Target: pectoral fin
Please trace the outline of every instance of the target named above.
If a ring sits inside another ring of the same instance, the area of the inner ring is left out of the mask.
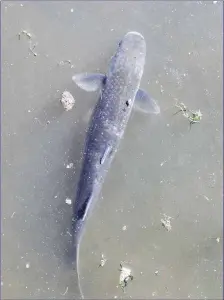
[[[140,89],[137,92],[135,99],[134,105],[135,109],[144,113],[151,114],[159,114],[160,112],[160,108],[155,100],[151,97],[144,91]]]
[[[88,92],[96,91],[102,87],[106,80],[106,75],[98,73],[80,73],[82,74],[77,74],[72,77],[72,80],[82,89]]]

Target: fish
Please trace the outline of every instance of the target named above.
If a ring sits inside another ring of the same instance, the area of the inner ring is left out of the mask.
[[[73,219],[72,223],[73,241],[75,248],[76,261],[78,262],[80,241],[83,233],[85,223],[93,209],[94,205],[98,198],[108,171],[115,155],[119,148],[120,141],[122,140],[127,124],[131,114],[133,107],[138,111],[149,114],[160,114],[160,108],[155,99],[148,95],[148,93],[140,88],[140,84],[144,69],[146,54],[146,43],[143,35],[135,31],[130,31],[120,40],[115,53],[111,59],[108,70],[106,74],[96,73],[82,73],[74,75],[72,79],[78,87],[88,92],[100,91],[99,99],[93,111],[87,132],[83,154],[82,166],[78,183],[76,195],[73,205]]]

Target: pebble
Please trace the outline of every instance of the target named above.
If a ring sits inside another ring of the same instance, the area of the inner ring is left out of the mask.
[[[69,163],[66,167],[68,169],[74,168],[73,167],[74,164],[73,163]]]
[[[27,269],[30,268],[30,263],[26,263],[26,267]]]
[[[122,228],[123,231],[127,230],[127,226],[125,224]]]
[[[65,202],[67,203],[65,204],[71,205],[72,204],[72,200],[68,198],[66,198]]]
[[[70,92],[66,91],[64,91],[62,95],[61,102],[65,110],[68,111],[72,109],[75,103],[75,101],[73,97]]]

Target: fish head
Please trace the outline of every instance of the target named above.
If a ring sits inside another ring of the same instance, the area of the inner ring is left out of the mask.
[[[134,70],[142,75],[143,70],[144,68],[146,52],[146,45],[144,37],[139,33],[134,31],[131,31],[126,34],[120,42],[119,42],[117,51],[115,57],[116,55],[116,64],[122,63],[126,68],[130,68],[132,71]]]
[[[146,45],[145,40],[142,34],[138,33],[140,32],[130,31],[132,32],[128,32],[119,43],[119,47],[128,55],[134,56],[135,54],[140,56],[144,56],[146,49]]]

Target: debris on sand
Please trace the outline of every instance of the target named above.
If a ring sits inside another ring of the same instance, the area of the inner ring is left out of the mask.
[[[11,216],[11,218],[13,218],[16,212],[13,212]]]
[[[216,240],[217,243],[221,242],[220,241],[220,237],[217,237]]]
[[[68,287],[66,287],[66,289],[64,293],[60,295],[65,296],[66,295],[68,291]]]
[[[63,60],[58,63],[59,66],[70,65],[71,68],[74,68],[74,66],[71,61],[72,60]]]
[[[176,103],[175,108],[176,106],[179,110],[175,113],[173,114],[175,115],[179,113],[180,112],[182,112],[183,116],[184,116],[188,118],[187,110],[188,110],[185,104],[181,102],[180,104]]]
[[[74,164],[73,163],[69,163],[66,167],[68,169],[69,169],[73,168]]]
[[[64,91],[62,95],[62,96],[61,100],[60,100],[65,110],[68,111],[72,109],[75,103],[75,101],[73,97],[70,92],[66,91]]]
[[[182,102],[179,104],[174,105],[179,109],[174,115],[179,114],[177,113],[182,112],[182,115],[188,119],[190,123],[190,126],[195,123],[200,123],[201,120],[203,115],[202,114],[200,110],[200,109],[196,111],[193,111],[187,108],[187,106],[183,103]]]
[[[36,45],[34,45],[31,47],[30,45],[29,49],[34,56],[37,56],[37,54],[38,53],[34,52],[35,47],[36,49]]]
[[[132,274],[131,269],[127,268],[128,267],[123,267],[121,263],[120,264],[120,270],[119,268],[120,273],[119,284],[125,293],[125,289],[127,286],[129,281],[132,281],[134,278]]]
[[[191,124],[195,123],[199,123],[201,120],[203,115],[202,114],[200,110],[200,109],[197,111],[189,111],[191,112],[191,116],[188,117],[189,120]]]
[[[202,196],[208,201],[210,201],[210,200],[206,195]]]
[[[69,205],[73,204],[72,203],[72,200],[68,198],[66,198],[65,203]]]
[[[32,54],[36,57],[37,55],[36,51],[35,53],[34,50],[36,48],[37,44],[32,45],[32,43],[33,37],[31,33],[25,30],[22,30],[18,35],[19,40],[21,40],[21,36],[23,35],[27,37],[29,41],[29,49]]]
[[[68,64],[71,65],[71,60],[65,60],[61,61],[57,64],[61,66],[62,65]]]
[[[125,224],[122,228],[123,231],[126,231],[127,230],[127,226]]]
[[[168,231],[171,231],[172,227],[170,221],[172,218],[172,217],[166,215],[166,214],[162,215],[164,216],[164,219],[161,219],[162,226]]]
[[[107,260],[104,255],[103,253],[101,256],[101,258],[100,262],[99,267],[103,267],[105,264]]]
[[[26,36],[28,39],[31,39],[32,37],[31,33],[27,32],[29,31],[23,30],[18,34],[19,41],[20,40],[22,35]]]

